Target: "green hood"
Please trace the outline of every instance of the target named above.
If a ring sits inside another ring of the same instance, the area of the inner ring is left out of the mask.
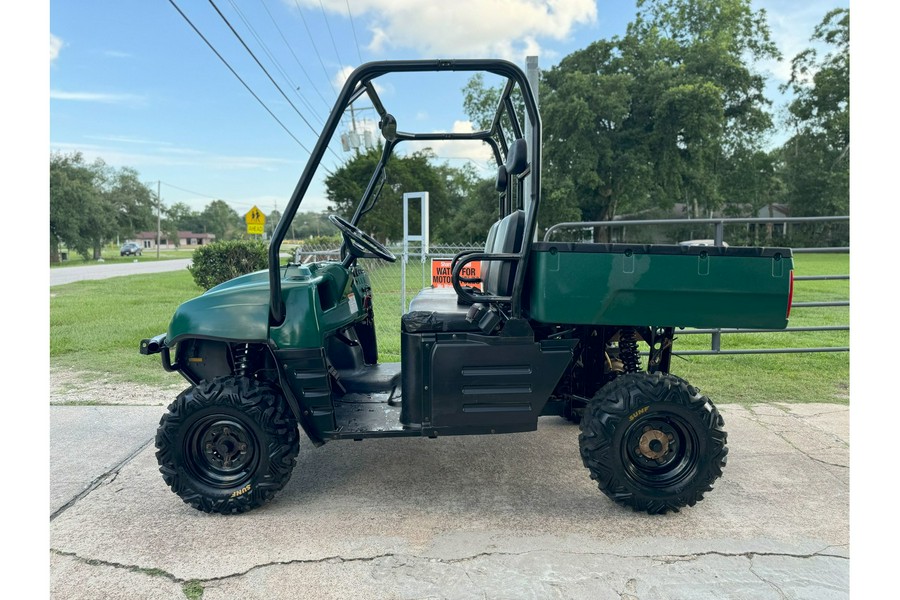
[[[189,335],[193,337],[254,342],[265,342],[268,336],[269,296],[269,272],[265,270],[237,277],[212,288],[200,296],[185,302],[178,307],[169,326],[167,341],[169,345],[177,342],[179,337]]]

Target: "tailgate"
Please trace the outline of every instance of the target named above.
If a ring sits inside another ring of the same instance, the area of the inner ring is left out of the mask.
[[[531,318],[542,323],[703,327],[786,328],[793,267],[792,251],[787,248],[734,247],[541,242],[533,244],[525,293]]]

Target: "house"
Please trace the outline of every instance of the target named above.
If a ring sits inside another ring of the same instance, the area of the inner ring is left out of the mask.
[[[752,232],[770,241],[774,238],[785,237],[789,234],[787,221],[778,223],[754,224],[750,226]],[[770,203],[760,208],[755,216],[759,218],[786,218],[790,217],[790,209],[786,204]]]
[[[209,244],[214,241],[216,236],[210,233],[197,233],[186,231],[178,231],[177,246],[175,240],[169,238],[168,234],[164,233],[160,234],[160,249],[173,249],[177,247],[191,247]],[[137,243],[145,250],[156,249],[157,232],[141,232],[137,234],[136,239]]]

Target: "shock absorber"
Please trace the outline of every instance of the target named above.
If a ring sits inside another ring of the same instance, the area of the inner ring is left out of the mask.
[[[619,358],[623,365],[625,373],[633,373],[641,370],[640,357],[635,330],[632,328],[624,328],[620,331],[619,342]]]
[[[235,376],[240,377],[246,376],[249,365],[249,344],[243,343],[245,344],[232,344],[232,354]]]

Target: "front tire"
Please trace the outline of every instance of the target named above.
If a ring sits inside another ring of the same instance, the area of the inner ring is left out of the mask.
[[[661,514],[696,504],[722,474],[727,458],[727,436],[722,418],[711,401],[682,379],[668,374],[629,373],[621,375],[601,389],[588,404],[582,421],[579,442],[583,463],[603,493],[618,503],[651,514]]]
[[[260,506],[270,500],[289,480],[299,449],[299,436],[297,424],[278,389],[273,385],[241,377],[228,376],[201,383],[182,392],[170,406],[160,422],[156,437],[156,455],[164,481],[178,495],[195,509],[212,513],[241,513]]]

